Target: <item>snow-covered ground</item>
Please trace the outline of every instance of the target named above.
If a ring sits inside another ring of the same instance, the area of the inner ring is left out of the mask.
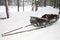
[[[43,7],[39,7],[38,11],[34,12],[31,10],[31,6],[25,6],[25,11],[23,13],[23,9],[22,11],[23,7],[20,7],[20,11],[18,13],[17,8],[17,6],[9,6],[9,14],[10,18],[8,19],[2,20],[0,19],[0,35],[0,40],[60,40],[60,26],[59,28],[60,24],[60,19],[53,25],[50,26],[45,28],[33,31],[29,32],[22,33],[9,36],[3,37],[1,37],[1,34],[9,31],[20,27],[26,26],[26,25],[30,24],[30,16],[33,16],[40,17],[45,14],[58,14],[59,10],[57,8],[49,7],[51,6]],[[5,7],[4,6],[0,6],[0,17],[1,19],[1,17],[5,17],[6,15],[5,11]],[[35,28],[36,27],[31,26],[30,27],[22,29],[23,30]],[[20,31],[22,30],[17,30]]]

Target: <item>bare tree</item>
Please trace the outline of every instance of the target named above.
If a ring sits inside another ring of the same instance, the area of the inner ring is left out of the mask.
[[[34,0],[32,0],[32,12],[34,8]]]
[[[60,11],[60,0],[58,0],[58,5]]]
[[[44,0],[44,5],[46,8],[46,0]]]
[[[56,0],[54,0],[54,9],[56,5]]]
[[[8,0],[5,0],[5,1],[6,13],[8,19],[9,17],[8,6]]]
[[[24,10],[24,0],[23,1],[23,12]]]
[[[18,10],[19,13],[19,0],[17,0]]]

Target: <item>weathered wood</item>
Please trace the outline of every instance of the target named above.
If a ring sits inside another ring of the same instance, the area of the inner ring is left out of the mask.
[[[18,30],[26,27],[31,26],[31,24],[27,25],[23,27],[18,28],[5,33],[2,34],[5,35]]]
[[[37,28],[36,28],[29,30],[18,32],[9,34],[3,35],[2,33],[2,37],[7,36],[8,36],[21,33],[27,32],[35,30],[40,29],[39,27]]]

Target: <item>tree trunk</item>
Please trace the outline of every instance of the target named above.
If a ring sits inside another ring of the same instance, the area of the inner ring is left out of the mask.
[[[32,12],[33,10],[33,0],[32,1]]]
[[[8,19],[9,17],[8,6],[8,0],[5,0],[5,1],[6,13]]]
[[[24,0],[23,1],[23,12],[24,10]]]
[[[56,6],[56,0],[54,0],[54,9]]]
[[[46,7],[46,0],[44,0],[44,7]]]
[[[19,0],[17,0],[18,10],[19,13]]]

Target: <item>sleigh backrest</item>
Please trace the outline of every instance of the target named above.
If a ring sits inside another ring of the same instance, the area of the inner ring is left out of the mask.
[[[46,14],[42,16],[42,18],[46,18],[47,20],[51,20],[55,18],[57,19],[58,17],[58,15],[54,14]]]

